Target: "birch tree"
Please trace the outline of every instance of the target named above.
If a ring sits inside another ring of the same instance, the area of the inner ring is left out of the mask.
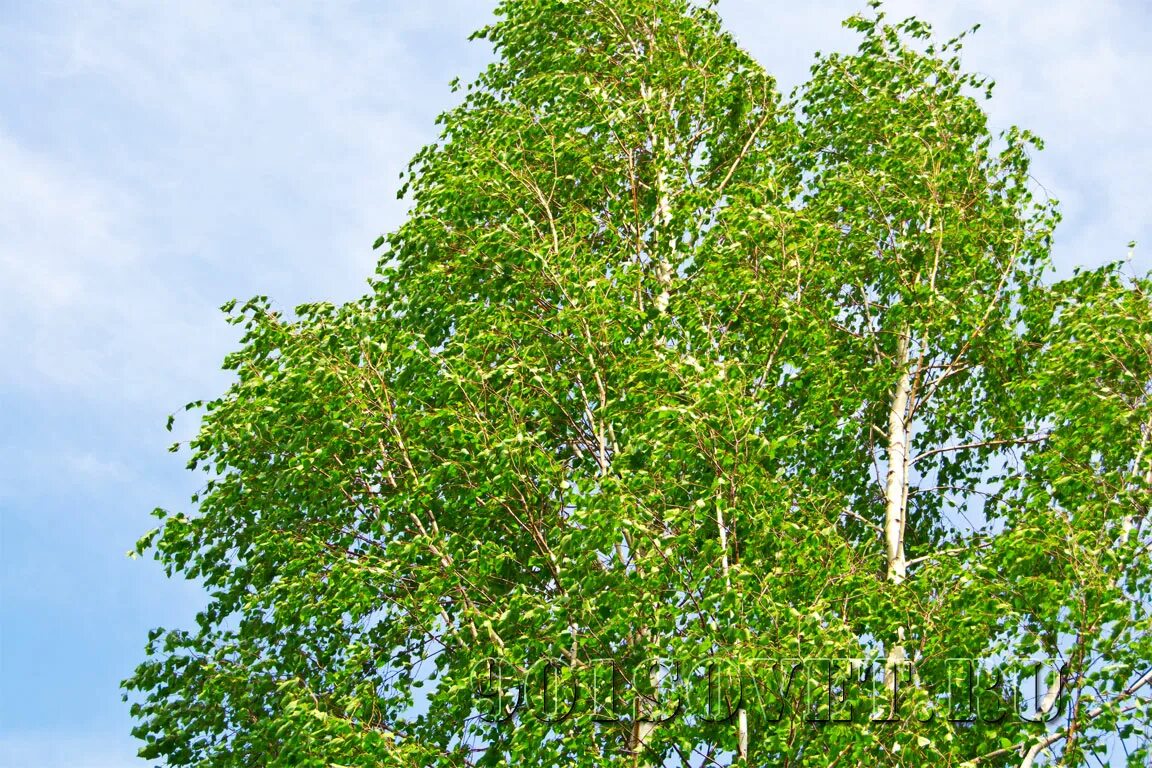
[[[1138,738],[1148,674],[1149,502],[1152,485],[1152,315],[1148,280],[1115,265],[1054,283],[1046,278],[1057,210],[1034,192],[1028,160],[1041,141],[1024,129],[992,134],[982,104],[992,84],[962,69],[961,38],[940,42],[923,21],[888,22],[877,3],[847,22],[861,37],[855,54],[817,56],[810,79],[788,98],[722,27],[714,8],[681,0],[505,0],[481,37],[497,58],[441,119],[442,136],[414,158],[400,192],[413,202],[408,221],[377,241],[379,268],[362,300],[278,310],[265,296],[225,306],[244,339],[225,362],[235,381],[222,396],[199,404],[200,433],[183,449],[206,480],[187,511],[158,510],[159,526],[138,543],[172,574],[201,581],[210,597],[194,628],[152,632],[145,661],[125,684],[145,756],[174,766],[289,765],[1025,765],[1053,759],[1077,766],[1110,738]],[[952,658],[995,660],[1008,672],[1035,656],[1058,660],[1064,675],[1034,722],[1017,716],[1010,686],[969,685],[962,703],[948,686]]]

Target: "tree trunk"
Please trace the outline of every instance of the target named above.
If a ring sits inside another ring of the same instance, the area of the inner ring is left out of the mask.
[[[909,358],[909,333],[903,332],[898,342],[896,363],[901,369],[900,376],[892,394],[888,423],[888,465],[885,495],[886,509],[884,528],[886,544],[888,579],[897,585],[906,578],[906,560],[904,548],[904,536],[907,518],[909,452],[911,429],[909,414],[909,402],[911,390],[911,373],[908,366]]]
[[[910,400],[911,394],[911,373],[909,369],[910,333],[904,330],[898,340],[896,362],[900,369],[900,374],[892,394],[889,412],[887,453],[888,465],[885,493],[886,507],[884,529],[886,547],[888,580],[897,585],[905,581],[907,565],[904,546],[904,537],[907,520],[909,458],[911,434]],[[904,647],[904,627],[900,626],[897,633],[898,640],[892,646],[888,654],[886,683],[892,694],[891,706],[894,714],[900,667],[907,659]]]

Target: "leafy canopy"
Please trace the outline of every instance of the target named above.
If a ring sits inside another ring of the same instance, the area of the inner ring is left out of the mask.
[[[415,156],[401,192],[414,202],[408,221],[385,238],[371,293],[347,305],[309,304],[285,315],[263,297],[225,307],[244,339],[224,363],[236,376],[227,393],[204,404],[188,467],[208,473],[191,512],[157,511],[161,526],[140,542],[169,572],[205,583],[211,598],[193,628],[152,632],[145,661],[126,684],[144,756],[175,766],[790,764],[1016,765],[1047,749],[1076,765],[1113,734],[1138,734],[1137,694],[1152,648],[1149,641],[1152,330],[1148,281],[1113,265],[1054,284],[1045,280],[1057,210],[1033,196],[1028,157],[1041,143],[1024,129],[992,135],[982,105],[992,85],[960,66],[961,38],[940,43],[922,21],[887,22],[877,3],[846,23],[861,36],[857,52],[817,57],[809,80],[788,99],[724,29],[712,8],[678,0],[505,0],[482,37],[498,57],[441,120],[441,138]],[[962,705],[928,678],[950,658],[1005,659],[1020,655],[1065,663],[1064,719],[1042,724],[1014,716],[1006,692],[980,688],[976,720],[950,719]],[[882,668],[883,713],[846,676],[823,706],[788,693],[789,659],[875,660]],[[716,698],[717,681],[743,680],[743,695]],[[909,659],[921,684],[891,690]]]

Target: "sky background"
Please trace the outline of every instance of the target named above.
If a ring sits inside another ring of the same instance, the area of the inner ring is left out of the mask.
[[[200,0],[0,0],[0,631],[0,766],[7,768],[114,768],[140,765],[117,684],[139,663],[148,628],[187,624],[202,600],[195,585],[166,579],[157,563],[124,555],[155,520],[147,514],[155,505],[182,509],[198,481],[167,448],[166,416],[191,400],[216,396],[228,383],[218,364],[237,339],[216,308],[230,298],[267,294],[285,309],[308,300],[344,301],[361,294],[375,265],[371,242],[403,221],[405,203],[395,199],[399,173],[422,145],[436,139],[435,117],[456,100],[447,84],[457,74],[468,80],[487,62],[488,49],[465,38],[491,16],[492,0],[373,0],[320,3]],[[1034,164],[1035,179],[1063,204],[1055,255],[1060,272],[1125,257],[1128,240],[1140,241],[1133,260],[1139,272],[1152,268],[1152,4],[1145,0],[894,0],[886,5],[890,16],[920,15],[949,36],[981,21],[963,60],[999,82],[990,110],[994,126],[1022,125],[1040,134],[1049,146]],[[721,0],[719,10],[740,41],[789,89],[803,79],[815,51],[851,48],[853,40],[838,21],[865,6],[862,1]],[[177,419],[176,439],[190,438],[195,422]]]

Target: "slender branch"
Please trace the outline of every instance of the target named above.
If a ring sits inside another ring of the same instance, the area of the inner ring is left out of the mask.
[[[923,452],[911,459],[910,464],[914,465],[921,460],[936,455],[947,452],[1004,445],[1021,445],[1038,443],[1048,438],[1047,433],[1030,437],[997,439],[985,441],[979,441],[958,445],[941,447]]]
[[[1069,736],[1076,724],[1072,723],[1066,728],[1037,740],[1024,754],[1020,768],[1030,768],[1041,751]],[[1110,703],[1115,703],[1130,697],[1146,685],[1152,681],[1152,670],[1149,670],[1130,686],[1116,696]],[[1024,747],[1024,743],[1018,743],[1011,746],[999,749],[978,757],[970,761],[974,766],[1019,750]],[[1087,719],[1095,718],[1105,711],[1107,705],[1100,705],[1087,713]]]

